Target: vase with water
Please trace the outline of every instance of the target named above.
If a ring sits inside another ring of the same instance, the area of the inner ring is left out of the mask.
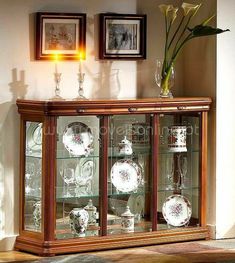
[[[164,60],[158,59],[157,58],[156,64],[155,77],[155,81],[158,87],[160,88],[160,92],[159,97],[164,98],[173,98],[173,96],[171,90],[174,85],[175,72],[174,67],[173,65],[168,66],[164,71],[164,67],[165,69],[164,62],[165,64]]]

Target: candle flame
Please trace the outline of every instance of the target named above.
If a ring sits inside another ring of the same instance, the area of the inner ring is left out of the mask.
[[[77,58],[80,60],[84,60],[84,53],[81,51],[77,53]]]
[[[54,53],[53,56],[54,61],[57,62],[59,61],[61,57],[59,53]]]

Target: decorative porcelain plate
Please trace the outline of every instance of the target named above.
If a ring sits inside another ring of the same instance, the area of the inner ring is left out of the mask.
[[[31,122],[28,127],[26,137],[27,141],[27,145],[26,145],[29,150],[34,151],[38,151],[42,150],[42,123]]]
[[[139,165],[133,161],[129,159],[123,159],[114,163],[114,164],[111,169],[111,181],[118,191],[125,192],[129,192],[137,190],[138,186],[142,183],[142,176],[141,169]]]
[[[163,216],[169,225],[175,226],[177,227],[186,225],[189,221],[191,217],[192,213],[191,205],[188,199],[185,197],[181,195],[170,195],[166,200],[163,205],[162,210]]]
[[[65,147],[69,152],[71,154],[75,156],[83,156],[83,155],[87,156],[93,152],[93,136],[90,129],[86,124],[79,122],[73,122],[68,125],[65,130],[63,134],[63,143]]]
[[[82,186],[87,184],[88,182],[88,181],[92,180],[92,179],[94,172],[95,168],[95,164],[93,160],[85,160],[84,162],[80,163],[76,166],[75,173],[75,178],[77,185],[78,185]]]
[[[140,215],[142,214],[144,210],[144,206],[145,202],[144,195],[141,195],[131,194],[128,200],[127,205],[130,209],[133,214],[140,214]]]

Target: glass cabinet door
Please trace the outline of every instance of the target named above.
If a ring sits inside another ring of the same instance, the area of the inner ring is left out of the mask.
[[[57,169],[56,192],[56,238],[60,239],[75,238],[79,238],[99,235],[100,228],[99,219],[99,119],[95,116],[70,117],[59,117],[57,120]]]
[[[42,232],[42,225],[41,221],[42,215],[41,203],[42,199],[42,193],[41,189],[42,183],[42,123],[36,122],[27,121],[25,126],[26,130],[25,147],[25,162],[24,185],[24,230],[38,232]]]
[[[158,229],[174,228],[178,227],[199,226],[200,224],[200,212],[199,207],[201,186],[200,185],[200,129],[200,114],[190,115],[177,114],[172,115],[168,115],[160,115],[159,122],[159,151],[158,174],[158,195],[158,208],[157,215]]]
[[[108,183],[107,187],[108,191],[108,203],[107,226],[107,235],[121,234],[135,232],[143,232],[150,231],[152,227],[151,218],[150,205],[151,163],[150,156],[151,151],[150,142],[150,115],[116,115],[109,118],[109,137],[108,160]]]

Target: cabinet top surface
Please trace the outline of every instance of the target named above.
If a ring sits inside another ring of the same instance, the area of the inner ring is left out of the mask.
[[[211,102],[211,98],[209,97],[177,97],[175,98],[146,98],[134,99],[136,98],[130,99],[99,99],[77,100],[36,100],[18,99],[17,101],[17,105],[22,104],[33,104],[54,105],[56,106],[68,104],[80,106],[78,105],[100,104],[104,104],[111,105],[118,103],[118,104],[123,103],[134,103],[143,104],[147,103],[164,104],[184,102],[190,103],[188,102],[207,102],[209,105]]]
[[[210,97],[178,97],[176,98],[154,98],[132,99],[120,99],[111,100],[107,99],[75,100],[32,100],[18,99],[16,102],[20,113],[31,112],[44,114],[49,115],[53,115],[85,113],[83,109],[87,112],[90,108],[94,111],[89,113],[98,113],[102,114],[102,111],[108,113],[110,110],[119,112],[120,110],[125,108],[130,112],[143,108],[147,111],[152,112],[165,110],[166,111],[189,110],[190,107],[199,110],[209,110],[212,101]],[[96,108],[99,111],[95,111]]]

